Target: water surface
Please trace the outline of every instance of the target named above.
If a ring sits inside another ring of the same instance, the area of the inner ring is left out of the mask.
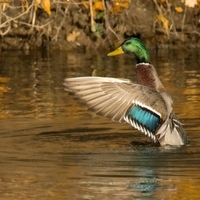
[[[178,51],[168,50],[151,51],[151,58],[163,83],[174,100],[174,109],[179,119],[183,123],[191,144],[179,148],[171,147],[159,147],[154,145],[142,134],[128,125],[114,122],[94,114],[78,103],[63,90],[62,82],[64,78],[69,77],[97,75],[128,78],[134,80],[134,61],[125,55],[112,58],[108,58],[102,52],[99,56],[96,52],[84,54],[75,52],[52,52],[45,56],[42,52],[2,52],[0,63],[0,183],[0,193],[1,199],[63,199],[110,200],[141,199],[145,200],[174,199],[200,199],[200,84],[200,54],[198,49]]]

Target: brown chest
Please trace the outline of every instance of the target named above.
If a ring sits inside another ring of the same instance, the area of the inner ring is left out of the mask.
[[[142,64],[140,64],[136,66],[136,73],[137,83],[143,85],[155,88],[156,87],[155,82],[156,81],[155,74],[154,70],[155,70],[152,65],[148,64],[150,65]]]

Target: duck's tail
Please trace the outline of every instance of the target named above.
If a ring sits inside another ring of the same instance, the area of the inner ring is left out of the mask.
[[[174,146],[186,145],[188,142],[187,136],[185,131],[184,130],[181,122],[179,122],[174,113],[171,113],[171,114],[168,120],[167,119],[160,128],[157,134],[159,142],[162,145],[176,145]]]

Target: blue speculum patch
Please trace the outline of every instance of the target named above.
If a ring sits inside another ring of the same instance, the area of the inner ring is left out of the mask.
[[[146,108],[144,108],[139,106],[135,106],[131,108],[128,114],[132,119],[136,121],[140,124],[144,126],[146,128],[153,133],[155,133],[156,130],[159,125],[160,121],[160,117],[156,114]]]

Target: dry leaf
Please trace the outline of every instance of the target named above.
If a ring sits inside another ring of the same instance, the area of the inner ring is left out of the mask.
[[[104,7],[102,1],[96,1],[98,2],[94,2],[93,7],[94,10],[103,11],[104,11]]]
[[[51,15],[51,10],[50,9],[51,3],[50,5],[50,0],[35,0],[35,7],[36,11],[39,5],[43,8],[44,11],[50,15]]]
[[[73,31],[72,33],[67,36],[67,41],[70,42],[74,42],[79,35],[80,35],[80,32]]]
[[[42,8],[50,15],[51,15],[50,4],[50,0],[43,0],[41,4]]]
[[[169,22],[165,17],[161,15],[157,15],[157,19],[161,21],[165,30],[168,30],[169,28]]]
[[[178,13],[182,13],[183,11],[182,7],[175,7],[175,9]]]
[[[35,2],[34,7],[36,11],[38,7],[41,2],[41,0],[35,0]]]
[[[184,0],[181,2],[184,2],[185,6],[192,7],[192,8],[196,6],[194,5],[197,5],[197,0]]]
[[[112,9],[109,11],[114,14],[117,13],[121,13],[124,9],[128,7],[131,2],[131,0],[114,0],[113,2]]]

